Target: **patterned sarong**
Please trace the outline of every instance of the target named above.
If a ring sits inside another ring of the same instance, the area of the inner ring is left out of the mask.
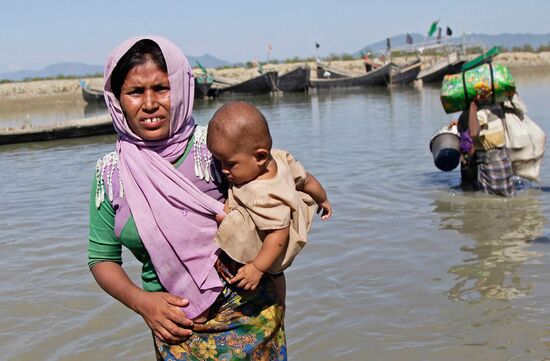
[[[494,194],[508,197],[514,195],[514,187],[512,179],[513,174],[511,161],[504,148],[498,148],[485,151],[476,151],[477,175],[477,187],[481,190],[490,194]]]
[[[284,306],[275,284],[277,279],[266,273],[256,291],[245,291],[227,283],[227,279],[235,270],[228,270],[227,262],[218,262],[216,266],[222,278],[224,285],[224,289],[209,312],[214,318],[210,319],[204,324],[195,324],[192,336],[186,341],[177,345],[168,344],[154,337],[156,356],[158,361],[201,360],[259,360],[282,361],[287,360],[286,342],[284,328]]]

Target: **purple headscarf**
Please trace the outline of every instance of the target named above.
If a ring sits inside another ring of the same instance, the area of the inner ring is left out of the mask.
[[[185,310],[189,318],[194,318],[211,305],[221,291],[222,285],[214,266],[218,256],[218,249],[212,241],[217,228],[213,215],[223,212],[223,204],[204,194],[177,170],[171,163],[177,160],[185,150],[195,128],[195,121],[191,115],[194,95],[194,81],[191,68],[185,56],[177,46],[163,38],[155,36],[132,38],[118,46],[107,59],[104,76],[105,80],[104,93],[109,113],[112,118],[115,129],[119,136],[116,147],[119,158],[120,174],[126,197],[140,236],[150,256],[156,272],[163,286],[171,293],[189,299],[190,305]],[[143,140],[130,129],[120,104],[111,90],[111,75],[118,61],[137,41],[149,38],[158,44],[166,61],[170,88],[171,115],[169,137],[163,140],[153,141]]]

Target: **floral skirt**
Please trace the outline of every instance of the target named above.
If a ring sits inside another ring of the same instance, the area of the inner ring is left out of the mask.
[[[287,360],[286,340],[284,329],[284,302],[281,293],[281,287],[277,287],[278,282],[284,281],[281,276],[275,277],[265,274],[256,291],[245,291],[227,283],[226,279],[233,273],[225,265],[218,261],[217,268],[224,283],[224,289],[210,310],[211,317],[205,324],[195,324],[192,336],[187,340],[179,344],[168,344],[159,339],[154,337],[156,355],[158,361],[201,360],[265,360],[280,361]]]

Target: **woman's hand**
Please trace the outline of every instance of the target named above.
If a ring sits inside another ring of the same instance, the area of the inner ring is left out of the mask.
[[[135,309],[143,318],[156,337],[168,343],[179,343],[185,341],[192,333],[191,328],[193,325],[193,321],[187,318],[186,313],[180,309],[190,303],[182,298],[163,292],[148,292],[142,291],[136,299],[135,305]]]
[[[332,208],[330,203],[328,199],[318,204],[317,214],[321,213],[321,219],[323,220],[327,220],[331,218],[333,211],[332,213]]]
[[[236,276],[231,279],[230,282],[232,284],[239,282],[237,286],[246,290],[255,290],[257,287],[264,273],[255,267],[253,262],[250,262],[239,269]]]
[[[147,292],[136,286],[128,277],[126,273],[119,264],[110,261],[106,261],[95,264],[92,268],[91,271],[98,284],[109,294],[137,313],[141,315],[156,337],[170,343],[185,341],[192,333],[191,328],[193,323],[180,308],[188,305],[188,301],[179,297],[167,293],[159,292]]]

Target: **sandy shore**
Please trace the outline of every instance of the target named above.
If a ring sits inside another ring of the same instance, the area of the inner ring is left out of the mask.
[[[80,95],[81,91],[78,79],[67,79],[65,80],[49,80],[25,82],[19,82],[0,84],[0,103],[4,102],[21,101],[43,101],[54,100],[59,101],[59,99],[65,96],[71,96]],[[102,88],[103,78],[84,79],[94,88]]]
[[[60,97],[68,96],[77,98],[80,93],[79,80],[75,79],[69,80],[51,80],[0,84],[0,103],[5,104],[13,103],[56,100],[58,102]],[[494,61],[508,66],[512,69],[517,68],[546,67],[550,67],[550,52],[533,53],[521,52],[512,52],[499,54]],[[259,74],[257,68],[248,69],[246,68],[229,68],[225,69],[207,69],[216,76],[222,77],[236,82],[245,80]],[[360,73],[364,73],[364,66],[362,60],[354,60],[350,61],[333,61],[328,65],[351,72]],[[286,64],[268,64],[262,67],[265,70],[275,70],[281,73],[286,72],[294,67],[304,63],[296,64]],[[102,88],[102,78],[91,78],[86,79],[92,88]],[[405,62],[404,58],[392,59],[397,63]],[[309,63],[310,68],[315,69],[315,63]],[[315,72],[312,72],[312,77],[316,77]],[[200,72],[199,68],[194,70]]]

